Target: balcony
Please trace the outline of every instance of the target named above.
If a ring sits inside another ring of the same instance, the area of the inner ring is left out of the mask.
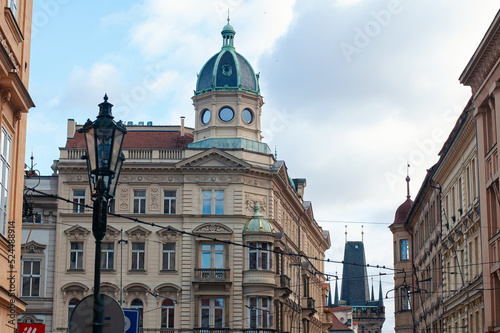
[[[265,328],[252,328],[248,329],[242,329],[241,331],[244,333],[276,333],[277,331],[277,329]]]
[[[164,161],[173,162],[182,160],[184,157],[184,149],[157,149],[123,149],[123,152],[127,161],[133,161],[140,162],[138,161],[160,162]],[[85,148],[60,148],[61,153],[60,158],[62,160],[81,160],[81,158],[85,153]],[[81,163],[85,163],[82,160]]]
[[[292,292],[291,288],[290,287],[291,282],[291,278],[286,275],[283,274],[276,277],[279,281],[277,284],[278,286],[275,293],[277,298],[278,297],[287,298]]]
[[[195,281],[198,282],[225,282],[229,281],[230,270],[228,269],[207,269],[203,268],[201,269],[195,269]]]
[[[193,333],[229,333],[231,329],[227,328],[193,328]]]
[[[314,315],[317,311],[315,307],[315,299],[311,297],[304,297],[303,300],[302,311],[304,315],[310,316]]]

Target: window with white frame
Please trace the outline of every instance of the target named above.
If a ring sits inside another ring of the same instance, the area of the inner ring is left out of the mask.
[[[84,243],[82,242],[70,242],[70,262],[69,269],[80,270],[84,269],[83,268],[84,256]]]
[[[206,243],[201,245],[202,257],[201,268],[224,268],[224,244],[210,244]]]
[[[272,327],[271,303],[271,298],[267,297],[249,297],[247,306],[248,310],[248,322],[249,328],[268,328]]]
[[[144,190],[134,190],[133,207],[133,212],[137,214],[145,214],[146,210],[146,191]]]
[[[2,128],[0,140],[0,207],[0,232],[5,235],[6,231],[6,227],[8,215],[8,200],[9,182],[11,161],[10,160],[12,139],[3,126]]]
[[[164,299],[162,303],[161,312],[161,328],[174,328],[175,310],[175,306],[173,300],[168,299]]]
[[[224,199],[225,195],[223,190],[202,190],[202,213],[207,215],[212,214],[220,215],[224,214]]]
[[[114,257],[115,251],[114,242],[103,242],[102,244],[101,261],[101,268],[104,270],[113,270],[114,268],[114,261],[115,255]]]
[[[213,327],[224,327],[224,298],[200,298],[200,327],[206,328]]]
[[[41,270],[41,260],[33,260],[27,259],[22,261],[22,268],[23,266],[22,275],[22,288],[21,295],[24,297],[40,297]]]
[[[270,251],[271,247],[271,243],[256,242],[252,242],[247,245],[249,245],[248,254],[249,252],[248,260],[248,266],[250,270],[271,270],[272,268],[271,252]]]
[[[73,213],[84,213],[85,209],[85,189],[77,189],[73,190]]]
[[[141,242],[133,242],[132,245],[132,251],[131,270],[145,270],[145,243]]]
[[[162,244],[162,270],[175,270],[176,245],[175,243],[166,243]]]
[[[166,190],[164,192],[164,214],[176,214],[176,191]]]

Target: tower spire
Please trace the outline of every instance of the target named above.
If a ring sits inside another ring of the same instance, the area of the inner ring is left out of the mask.
[[[361,232],[362,238],[362,243],[364,240],[364,226],[363,225],[361,226],[362,230]]]
[[[381,277],[382,275],[379,271],[379,279],[380,277],[379,284],[379,302],[378,306],[383,306],[383,295],[382,290]]]
[[[372,287],[371,290],[371,301],[374,301],[374,288],[373,281],[373,277],[371,277],[372,286],[370,287]]]
[[[345,225],[345,241],[347,244],[347,225]]]
[[[234,49],[234,38],[235,32],[234,28],[233,28],[230,23],[229,10],[228,8],[228,14],[227,23],[223,28],[222,32],[221,33],[223,37],[223,44],[222,48],[224,49],[227,48]]]
[[[333,306],[336,307],[339,305],[338,286],[338,280],[337,271],[336,273],[335,288],[335,292],[334,297]]]
[[[406,179],[407,185],[407,199],[411,198],[410,197],[410,184],[409,169],[410,165],[408,162],[407,167],[407,175]]]

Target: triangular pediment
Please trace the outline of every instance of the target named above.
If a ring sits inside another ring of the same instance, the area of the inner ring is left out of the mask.
[[[134,235],[148,235],[152,232],[151,231],[141,226],[136,226],[126,231],[127,235],[131,236]]]
[[[207,223],[197,227],[193,230],[194,235],[195,234],[232,234],[232,230],[226,226],[222,224],[218,223]]]
[[[90,231],[82,226],[77,225],[75,226],[65,230],[64,232],[69,235],[70,234],[82,234],[86,235],[86,234],[90,233]]]
[[[314,216],[312,207],[312,203],[309,201],[304,201],[303,206],[305,209],[306,214],[313,222],[314,220]]]
[[[252,166],[250,164],[228,153],[223,151],[216,148],[212,148],[202,152],[177,163],[175,167],[204,167],[202,168],[208,167],[219,168],[223,167],[234,168],[249,168]]]
[[[24,250],[25,253],[29,253],[42,254],[47,246],[43,244],[37,243],[37,242],[32,240],[25,244],[22,244],[21,246]]]

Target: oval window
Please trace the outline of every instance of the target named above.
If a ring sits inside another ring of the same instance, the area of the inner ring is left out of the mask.
[[[211,114],[210,115],[210,110],[207,109],[202,112],[201,120],[203,124],[207,124],[210,120]]]
[[[234,116],[234,112],[231,108],[227,107],[223,107],[219,112],[219,116],[221,120],[227,122],[232,120]]]
[[[252,111],[248,109],[244,109],[242,113],[242,117],[245,123],[250,124],[253,120],[253,115]]]

